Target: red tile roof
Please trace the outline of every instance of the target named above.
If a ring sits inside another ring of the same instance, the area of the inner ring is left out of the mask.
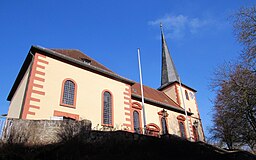
[[[112,73],[115,73],[98,62],[86,55],[80,51],[75,49],[48,49],[56,52],[57,52],[64,55],[75,59],[83,62],[83,60],[88,60],[92,63],[90,63],[91,65],[101,69],[105,70]]]
[[[162,103],[163,104],[164,104],[178,108],[182,109],[179,105],[166,95],[164,92],[160,91],[157,90],[144,85],[143,84],[144,97],[151,100]],[[134,83],[136,84],[132,85],[132,94],[134,94],[140,96],[141,96],[141,92],[140,85],[139,83]]]

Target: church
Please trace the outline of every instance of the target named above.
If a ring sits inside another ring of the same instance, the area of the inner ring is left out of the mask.
[[[118,130],[124,130],[135,133],[156,136],[167,134],[173,134],[192,141],[205,141],[204,133],[196,99],[196,90],[184,84],[180,83],[178,74],[168,49],[165,37],[161,28],[162,48],[162,63],[161,86],[156,89],[143,85],[142,91],[140,83],[134,81],[121,76],[115,73],[79,50],[74,49],[51,49],[35,46],[31,47],[23,64],[11,89],[7,99],[10,103],[7,118],[12,118],[34,120],[54,120],[71,119],[79,121],[85,119],[92,121],[92,129],[109,131]]]

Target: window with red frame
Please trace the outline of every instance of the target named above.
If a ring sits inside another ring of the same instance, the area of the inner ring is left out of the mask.
[[[179,123],[180,133],[182,138],[186,138],[185,128],[184,123],[180,121]]]

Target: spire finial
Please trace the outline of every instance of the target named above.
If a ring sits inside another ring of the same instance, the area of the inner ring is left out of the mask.
[[[160,27],[162,34],[163,32],[163,26],[161,21],[160,23]]]

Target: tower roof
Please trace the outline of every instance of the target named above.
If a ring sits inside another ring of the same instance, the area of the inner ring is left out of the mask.
[[[162,27],[162,23],[160,26],[161,30],[162,46],[162,65],[161,82],[161,87],[168,84],[172,82],[178,81],[178,74],[173,61],[170,54],[165,38],[164,33]]]

